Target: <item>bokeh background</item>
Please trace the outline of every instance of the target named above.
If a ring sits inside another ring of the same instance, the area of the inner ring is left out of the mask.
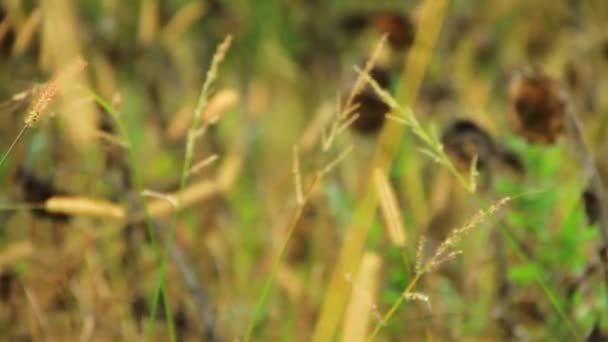
[[[57,0],[49,1],[1,0],[0,5],[0,154],[7,152],[48,81],[82,57],[88,66],[65,81],[37,126],[27,128],[0,168],[0,335],[3,340],[27,341],[114,340],[241,340],[251,324],[253,341],[322,341],[323,311],[335,294],[329,279],[337,279],[339,299],[331,339],[364,340],[412,281],[415,258],[428,258],[453,230],[506,195],[513,199],[476,226],[454,246],[463,253],[422,276],[414,290],[429,300],[406,299],[374,338],[380,341],[606,340],[608,300],[604,270],[608,258],[599,225],[603,203],[589,183],[589,168],[579,162],[580,154],[565,125],[562,94],[580,123],[600,176],[608,182],[608,96],[608,3],[604,1],[509,1],[183,0]],[[440,140],[456,168],[466,177],[473,159],[477,158],[478,188],[470,194],[450,172],[420,151],[425,144],[398,123],[385,118],[388,107],[369,86],[357,98],[359,117],[324,151],[323,142],[357,77],[353,65],[363,67],[385,32],[389,39],[379,51],[371,76]],[[229,34],[234,38],[213,84],[203,116],[219,118],[196,141],[193,163],[210,162],[189,175],[183,208],[172,222],[173,201],[179,188],[189,127],[216,48]],[[360,215],[374,189],[372,160],[384,150],[379,138],[396,146],[395,159],[386,172],[406,242],[400,245],[390,238],[381,209],[375,210],[371,226]],[[151,320],[152,296],[158,284],[159,256],[170,231],[175,231],[165,278],[170,311],[161,307]],[[294,180],[294,144],[297,148],[299,177],[305,190],[319,170],[346,150],[350,151],[317,183],[302,206]],[[345,270],[336,266],[353,230],[366,226],[361,251],[353,254]],[[82,209],[71,207],[51,212],[48,200],[63,195],[92,206]],[[422,236],[426,240],[423,253],[416,253]],[[262,290],[266,281],[272,281],[267,298]],[[436,43],[430,32],[439,27]]]

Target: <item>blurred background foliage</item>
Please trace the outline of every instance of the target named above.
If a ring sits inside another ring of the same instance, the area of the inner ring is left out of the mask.
[[[297,143],[304,185],[324,161],[320,147],[323,134],[356,77],[353,65],[363,65],[384,32],[390,34],[371,76],[402,99],[404,61],[422,27],[418,25],[423,1],[269,0],[140,0],[59,0],[49,1],[1,0],[0,5],[0,145],[4,154],[22,126],[28,109],[44,85],[57,72],[81,55],[89,64],[60,95],[39,125],[27,131],[0,169],[0,334],[8,340],[142,340],[159,262],[144,223],[136,215],[155,199],[139,196],[145,189],[167,195],[178,190],[188,126],[215,47],[230,33],[234,38],[210,99],[221,118],[197,141],[196,162],[217,154],[218,161],[191,176],[189,187],[221,182],[222,186],[198,197],[179,214],[173,255],[166,276],[173,320],[180,340],[234,340],[243,336],[297,206],[292,169],[293,147]],[[410,300],[402,305],[376,338],[381,341],[464,340],[605,340],[608,333],[608,298],[602,270],[608,257],[598,227],[598,200],[564,130],[551,131],[544,142],[533,141],[525,125],[515,129],[509,114],[522,108],[513,98],[512,80],[518,73],[535,72],[549,75],[567,92],[603,179],[608,182],[608,150],[605,144],[608,114],[608,4],[604,1],[487,1],[449,0],[439,37],[416,101],[408,104],[424,127],[435,127],[455,165],[465,174],[475,154],[478,158],[479,184],[476,194],[467,193],[451,174],[419,152],[420,142],[407,131],[389,177],[399,205],[407,242],[403,249],[391,243],[379,210],[364,251],[380,261],[371,289],[357,284],[363,278],[352,275],[351,294],[372,299],[362,320],[372,328],[379,322],[373,311],[386,312],[413,278],[411,272],[419,238],[425,235],[428,254],[454,229],[505,195],[514,199],[458,243],[464,254],[423,277],[416,290],[429,296],[428,304]],[[387,107],[368,88],[359,98],[359,119],[335,141],[331,156],[352,145],[354,150],[313,191],[276,274],[276,281],[254,331],[253,340],[310,340],[329,280],[367,178]],[[99,199],[126,208],[128,220],[50,213],[38,207],[51,197],[64,194]],[[128,141],[110,114],[91,97],[89,89],[115,107],[128,135]],[[168,340],[167,315],[160,309],[152,340]],[[168,227],[170,210],[152,217],[161,238]],[[348,337],[346,318],[335,336]]]

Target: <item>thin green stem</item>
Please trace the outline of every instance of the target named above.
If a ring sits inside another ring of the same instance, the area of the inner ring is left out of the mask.
[[[565,313],[559,301],[552,291],[537,271],[534,271],[534,276],[536,281],[542,289],[553,307],[560,317],[566,324],[569,330],[576,341],[584,341],[574,324]],[[509,232],[501,226],[501,232],[513,249],[519,258],[526,263],[532,263],[521,249],[517,242]]]
[[[29,126],[28,125],[24,125],[24,126],[18,134],[16,138],[15,138],[5,154],[4,155],[0,161],[0,165],[1,167],[8,157],[11,151],[13,150],[17,143],[25,132]]]
[[[253,315],[248,325],[244,338],[244,342],[250,341],[257,320],[260,316],[273,283],[286,250],[289,242],[307,204],[311,193],[321,178],[323,173],[317,173],[314,178],[308,190],[303,199],[303,201],[297,208],[288,229],[287,235],[273,263],[270,274],[265,281],[261,294],[256,304]]]
[[[376,336],[379,332],[382,327],[385,326],[388,321],[393,315],[405,299],[406,295],[412,290],[420,279],[423,272],[421,272],[416,274],[412,280],[401,294],[400,296],[391,307],[378,323],[373,331],[367,339],[367,341],[372,341]]]
[[[130,136],[126,127],[122,121],[118,112],[107,102],[97,94],[91,90],[87,89],[89,93],[102,108],[111,115],[116,123],[121,134],[129,147],[127,149],[127,153],[130,163],[132,166],[132,172],[136,190],[141,194],[143,187],[141,177],[141,171],[138,166],[132,147],[132,143]],[[146,202],[142,200],[145,217],[146,226],[151,240],[151,246],[155,253],[155,257],[160,260],[161,255],[157,238],[152,219],[148,212]],[[164,285],[162,285],[159,290],[163,300],[165,311],[165,315],[172,318],[169,303],[168,294]],[[177,337],[175,331],[169,323],[169,330],[172,341],[175,341]],[[155,312],[149,317],[154,319],[157,313]]]
[[[195,109],[191,126],[188,135],[178,194],[178,206],[173,213],[163,254],[158,273],[158,282],[152,298],[151,315],[149,318],[146,330],[146,340],[150,340],[151,335],[154,329],[154,318],[157,310],[159,297],[161,292],[165,285],[165,275],[171,249],[175,236],[175,230],[180,207],[181,194],[186,186],[193,157],[197,134],[196,133],[201,126],[202,118],[202,114],[207,105],[211,86],[217,77],[217,73],[220,62],[223,60],[232,40],[232,36],[228,35],[218,47],[213,57],[211,65],[207,73],[205,81],[203,84],[197,105]],[[170,334],[174,328],[173,318],[170,316],[166,318],[169,325]],[[167,313],[169,307],[168,299],[165,303],[165,308]],[[175,341],[174,330],[171,336],[173,341]]]

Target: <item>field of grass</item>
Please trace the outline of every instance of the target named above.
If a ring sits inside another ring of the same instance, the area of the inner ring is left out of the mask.
[[[603,0],[513,1],[431,0],[404,1],[312,0],[56,0],[50,1],[0,0],[0,340],[18,341],[607,341],[608,331],[608,144],[608,2]]]

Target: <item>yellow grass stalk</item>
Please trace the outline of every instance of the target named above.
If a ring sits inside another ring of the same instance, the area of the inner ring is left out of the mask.
[[[297,144],[293,146],[293,167],[292,171],[294,175],[294,182],[296,193],[296,197],[298,205],[302,205],[304,202],[304,197],[303,193],[301,177],[299,161],[299,155],[298,146]]]
[[[297,273],[293,269],[287,265],[283,264],[278,266],[277,273],[277,282],[283,289],[287,294],[289,298],[293,303],[297,303],[300,299],[305,290],[302,284],[302,282],[298,277]]]
[[[82,197],[54,196],[45,201],[44,207],[47,212],[59,214],[64,214],[78,216],[85,216],[102,218],[117,219],[121,220],[126,218],[126,212],[124,208],[113,203],[101,200]]]
[[[202,115],[203,121],[209,124],[212,124],[216,122],[222,114],[234,107],[239,102],[239,96],[237,90],[233,88],[228,88],[219,91],[214,96],[210,98],[209,102]],[[166,131],[167,136],[174,141],[185,135],[190,127],[192,119],[194,104],[185,104],[174,116],[175,118],[171,121]]]
[[[406,239],[402,216],[398,204],[396,196],[387,178],[379,168],[374,169],[374,179],[376,188],[380,202],[380,207],[389,238],[394,245],[401,248],[405,246]]]
[[[117,136],[100,130],[96,130],[94,133],[96,137],[97,137],[101,140],[103,140],[110,144],[118,146],[122,148],[129,148],[129,146],[124,140]]]
[[[203,169],[212,164],[219,158],[217,154],[213,154],[199,162],[198,162],[188,171],[189,175],[192,175],[199,172]]]
[[[177,193],[169,194],[160,198],[153,199],[148,205],[148,214],[152,217],[158,217],[165,216],[172,213],[176,210],[176,202],[181,209],[189,206],[196,202],[206,199],[218,193],[220,189],[218,183],[214,180],[204,180],[187,187],[181,194]],[[177,200],[173,201],[167,200],[167,198],[174,198]],[[142,215],[140,219],[144,218]]]
[[[211,124],[217,122],[221,114],[232,108],[237,104],[239,99],[239,95],[237,90],[233,88],[228,88],[220,91],[213,96],[210,100],[203,114],[203,120]]]
[[[334,113],[334,105],[330,103],[323,103],[317,110],[307,127],[302,134],[298,144],[300,147],[301,151],[305,152],[309,151],[316,146],[321,137],[324,132],[325,127],[332,118],[332,114]],[[325,142],[325,139],[321,140]]]
[[[158,0],[145,0],[141,2],[140,11],[139,24],[139,28],[138,33],[139,41],[144,44],[149,43],[154,39],[158,31],[159,11],[159,7]]]
[[[40,7],[38,7],[30,14],[19,30],[17,36],[13,45],[12,50],[13,55],[19,55],[23,53],[32,43],[34,37],[40,26],[41,20],[41,14]]]
[[[373,182],[368,181],[363,195],[358,202],[352,218],[352,223],[348,230],[335,267],[328,285],[312,340],[321,342],[333,340],[334,335],[345,306],[348,284],[344,279],[343,275],[354,271],[359,263],[368,233],[375,216],[377,201],[373,187]],[[439,33],[447,4],[447,0],[427,0],[423,2],[420,20],[420,29],[411,52],[407,60],[404,77],[406,87],[404,96],[407,103],[413,103],[420,87],[421,82],[430,60],[431,54]],[[372,164],[372,169],[379,168],[385,172],[390,168],[403,134],[405,127],[388,121],[382,131]]]
[[[12,264],[17,261],[32,254],[33,248],[30,241],[19,241],[11,244],[5,248],[0,254],[0,270],[7,266]]]
[[[369,252],[363,256],[359,273],[357,277],[352,284],[350,301],[346,310],[343,325],[342,342],[352,342],[365,341],[366,336],[368,335],[370,318],[380,319],[374,299],[378,286],[378,279],[381,262],[381,258],[377,253]],[[350,277],[346,277],[348,282]]]
[[[204,2],[193,1],[186,4],[176,12],[174,16],[169,21],[160,34],[163,43],[170,45],[181,38],[193,24],[199,20],[204,15],[206,10]]]
[[[42,24],[41,29],[41,54],[40,59],[43,68],[54,70],[61,70],[70,65],[76,56],[82,55],[79,26],[76,12],[74,8],[74,1],[66,0],[54,0],[52,1],[41,1]],[[80,105],[77,109],[67,110],[61,108],[59,112],[66,125],[67,137],[75,148],[82,150],[88,147],[95,139],[93,132],[96,128],[97,122],[97,110],[93,103],[87,103]],[[89,88],[88,77],[83,73],[71,75],[69,84]],[[62,91],[60,96],[63,104],[72,103],[79,99],[82,95],[74,91]]]

